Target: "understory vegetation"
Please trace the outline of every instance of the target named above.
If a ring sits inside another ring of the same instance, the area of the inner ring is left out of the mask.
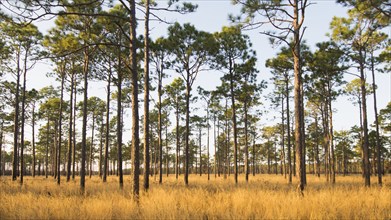
[[[239,175],[239,182],[236,186],[232,175],[226,179],[222,177],[213,178],[208,181],[206,176],[189,175],[190,183],[187,187],[182,181],[183,175],[177,181],[174,175],[169,177],[160,185],[152,176],[150,189],[147,193],[141,191],[138,205],[132,198],[130,176],[125,176],[123,190],[118,188],[118,177],[109,175],[107,183],[102,184],[99,177],[86,178],[85,194],[81,197],[78,178],[74,181],[66,182],[58,186],[53,178],[35,177],[27,177],[23,186],[7,177],[1,177],[1,190],[0,219],[195,219],[324,219],[391,219],[391,176],[384,176],[383,187],[373,186],[369,188],[362,185],[362,177],[358,175],[341,177],[337,175],[337,184],[327,183],[324,175],[319,178],[312,175],[307,176],[308,185],[302,197],[298,192],[295,184],[288,184],[284,176],[261,174],[249,179],[248,184],[244,180],[244,175]]]

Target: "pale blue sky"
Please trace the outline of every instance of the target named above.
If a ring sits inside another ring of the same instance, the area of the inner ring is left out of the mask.
[[[239,8],[232,5],[229,0],[199,0],[195,2],[199,5],[197,12],[188,15],[170,14],[164,14],[168,21],[189,22],[202,30],[212,32],[220,31],[223,26],[231,25],[228,19],[228,14],[238,14]],[[333,16],[346,16],[347,9],[337,4],[333,1],[327,1],[322,0],[313,2],[314,4],[309,7],[306,12],[306,18],[304,26],[307,27],[304,38],[313,51],[316,43],[327,40],[326,34],[329,30],[329,24]],[[259,79],[267,80],[271,77],[270,70],[266,69],[264,64],[266,59],[271,58],[279,51],[278,48],[272,48],[266,36],[259,34],[262,29],[245,32],[249,36],[254,45],[253,49],[257,51],[258,62],[257,66],[260,71],[259,75]],[[337,111],[334,115],[334,125],[335,130],[348,129],[359,122],[359,114],[358,107],[354,106],[347,99],[347,97],[341,97],[332,105]],[[46,73],[50,71],[50,65],[46,64],[38,64],[35,69],[28,74],[28,89],[34,88],[38,89],[53,83],[53,79],[46,78]],[[391,101],[391,74],[378,74],[377,78],[378,86],[378,109],[384,108],[387,103]],[[197,79],[194,88],[200,85],[206,89],[211,89],[220,84],[221,73],[212,71],[201,73]],[[105,85],[101,83],[89,83],[89,96],[95,95],[105,99]],[[167,25],[154,22],[151,25],[151,37],[155,38],[166,34]],[[274,114],[270,113],[263,116],[260,124],[274,124],[281,121],[278,119],[273,119]],[[368,114],[369,122],[372,123],[374,119],[373,108],[373,99],[371,95],[368,99]],[[42,32],[47,30],[53,23],[49,22],[36,23]],[[261,108],[273,111],[269,106],[269,103],[264,97],[262,101],[265,105]],[[270,84],[268,89],[264,91],[263,96],[272,91],[274,85]],[[130,129],[130,121],[125,119],[125,129]],[[125,133],[123,138],[128,141],[130,134]],[[143,33],[141,22],[138,34]],[[353,77],[347,76],[345,80],[350,81]],[[165,83],[169,83],[172,78],[165,80]],[[391,34],[389,27],[386,34]],[[371,77],[368,77],[368,82],[372,82]],[[198,114],[205,114],[201,109]],[[173,72],[172,76],[179,76]],[[68,100],[68,94],[64,97]],[[196,91],[197,90],[193,90],[193,95]]]

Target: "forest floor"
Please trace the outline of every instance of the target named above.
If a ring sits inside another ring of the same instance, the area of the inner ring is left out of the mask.
[[[236,187],[232,175],[227,179],[220,177],[216,178],[212,174],[209,182],[206,175],[198,176],[192,174],[189,178],[189,187],[184,186],[182,175],[177,181],[173,174],[169,177],[163,176],[163,184],[159,184],[153,176],[148,194],[141,190],[139,203],[134,202],[131,196],[130,176],[125,176],[123,190],[119,189],[117,176],[110,176],[107,183],[102,183],[98,177],[86,178],[86,190],[84,195],[80,195],[78,177],[75,181],[65,182],[63,177],[60,187],[52,177],[26,177],[22,188],[18,182],[12,182],[9,176],[0,178],[0,220],[11,219],[391,219],[391,175],[383,177],[384,184],[381,188],[377,186],[375,177],[371,178],[373,185],[369,188],[365,188],[361,176],[337,176],[335,185],[326,182],[325,176],[318,178],[312,175],[307,175],[307,185],[303,197],[296,191],[295,177],[291,186],[283,176],[262,174],[250,177],[250,181],[246,183],[243,175],[239,175],[239,182]],[[141,178],[139,187],[143,187]]]

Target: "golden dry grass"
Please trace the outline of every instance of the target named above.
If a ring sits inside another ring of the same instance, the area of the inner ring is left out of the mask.
[[[212,176],[208,183],[206,176],[200,176],[190,175],[190,184],[187,188],[183,183],[182,176],[177,182],[173,176],[163,179],[164,183],[160,185],[151,179],[151,190],[147,193],[141,192],[139,204],[135,203],[130,195],[130,176],[125,177],[124,191],[119,190],[117,177],[110,177],[104,185],[98,177],[87,178],[85,195],[80,197],[78,180],[67,183],[63,182],[59,187],[52,178],[46,179],[41,177],[31,178],[25,178],[25,183],[22,188],[17,182],[12,182],[9,177],[2,177],[1,186],[0,219],[144,219],[391,219],[391,176],[384,177],[384,186],[380,188],[374,185],[370,188],[363,188],[363,179],[359,176],[337,177],[337,183],[333,186],[325,181],[324,177],[318,178],[308,175],[308,184],[303,197],[298,195],[295,184],[289,186],[281,175],[259,175],[255,177],[250,176],[250,182],[245,184],[243,174],[239,179],[239,183],[236,187],[232,178],[226,180]]]

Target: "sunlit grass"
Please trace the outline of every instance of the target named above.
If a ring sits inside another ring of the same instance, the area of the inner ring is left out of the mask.
[[[239,178],[239,185],[235,185],[232,176],[227,179],[220,177],[215,179],[213,174],[209,182],[205,174],[201,177],[192,174],[189,180],[190,184],[187,188],[183,182],[183,175],[177,181],[173,175],[163,179],[163,184],[159,185],[152,177],[149,193],[141,192],[139,204],[135,203],[131,197],[130,176],[126,176],[123,190],[119,189],[117,177],[110,176],[105,184],[97,177],[86,180],[86,193],[80,196],[79,179],[67,183],[63,181],[59,187],[52,178],[36,177],[35,179],[27,177],[22,187],[16,182],[12,182],[9,177],[1,177],[1,190],[0,219],[147,219],[273,219],[391,219],[391,180],[389,176],[384,177],[384,185],[381,189],[374,183],[371,188],[363,188],[363,179],[359,176],[337,177],[337,183],[333,186],[325,181],[325,177],[317,178],[308,174],[308,185],[302,198],[296,191],[296,184],[291,185],[280,175],[258,175],[254,177],[250,176],[250,183],[245,183],[243,174]],[[142,179],[139,186],[142,187]]]

